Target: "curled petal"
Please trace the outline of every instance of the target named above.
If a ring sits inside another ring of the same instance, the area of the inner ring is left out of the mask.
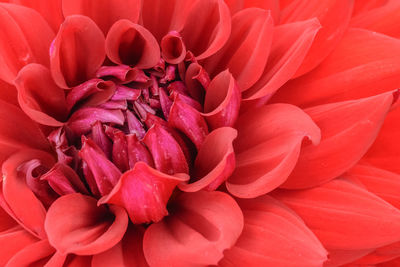
[[[176,200],[176,206],[173,213],[167,218],[158,223],[153,224],[149,226],[145,233],[143,243],[143,248],[146,259],[150,266],[174,266],[178,267],[191,266],[216,265],[223,256],[223,251],[228,248],[234,245],[243,229],[243,215],[237,203],[228,195],[219,191],[211,192],[200,191],[195,193],[183,193]]]
[[[400,40],[367,30],[353,28],[348,31],[335,49],[316,69],[305,75],[289,82],[282,87],[272,99],[275,102],[284,102],[293,104],[302,107],[307,107],[341,101],[358,99],[375,95],[399,88],[400,82],[397,78],[400,74]]]
[[[132,82],[146,83],[149,79],[144,72],[144,71],[138,68],[133,68],[126,65],[120,65],[116,66],[103,66],[98,69],[96,73],[96,76],[100,78],[103,77],[109,77],[116,78],[119,82],[120,83],[124,84]]]
[[[278,26],[274,28],[274,36],[279,36],[279,38],[272,43],[271,51],[268,59],[268,63],[260,79],[250,88],[244,92],[243,97],[248,100],[258,99],[264,97],[270,98],[274,93],[294,75],[310,48],[318,31],[320,30],[321,26],[316,18],[308,20]]]
[[[156,169],[164,173],[170,174],[179,173],[188,173],[189,169],[186,160],[185,156],[179,144],[170,133],[158,124],[156,124],[150,128],[143,139],[144,145],[145,143],[152,155]]]
[[[180,36],[178,32],[173,31],[164,36],[161,42],[162,57],[163,57],[165,61],[171,64],[177,64],[184,60],[186,56],[186,49],[183,41],[181,36]]]
[[[79,15],[74,15],[66,18],[60,28],[57,35],[50,48],[50,54],[51,70],[54,80],[59,87],[64,88],[70,88],[78,85],[94,77],[97,70],[102,64],[105,58],[105,44],[104,35],[95,23],[90,18]]]
[[[48,51],[50,44],[54,37],[54,33],[45,20],[41,16],[41,15],[32,9],[22,6],[11,4],[0,3],[0,28],[2,29],[0,33],[0,58],[3,58],[0,62],[0,79],[12,84],[19,70],[26,65],[30,63],[38,63],[47,66],[49,65]]]
[[[234,126],[235,123],[239,114],[239,111],[241,99],[241,94],[238,85],[229,70],[220,73],[212,80],[206,93],[204,107],[204,113],[202,114],[211,128],[214,129],[225,126]]]
[[[154,167],[154,164],[153,159],[150,153],[144,144],[139,141],[136,135],[126,135],[128,150],[129,166],[132,170],[136,163],[141,161],[142,162],[146,163],[149,167]]]
[[[168,125],[177,129],[184,133],[195,145],[199,150],[203,143],[208,133],[208,127],[206,122],[199,112],[195,109],[182,101],[178,95],[175,99],[170,111],[168,121]]]
[[[166,207],[168,201],[173,191],[178,184],[189,179],[188,175],[172,176],[159,172],[142,162],[137,162],[133,169],[124,173],[114,188],[110,193],[99,200],[99,204],[105,204],[103,203],[114,204],[123,207],[127,211],[132,222],[137,224],[155,222],[159,221],[168,214]]]
[[[322,264],[327,258],[327,253],[322,245],[316,237],[298,216],[294,212],[278,201],[268,196],[264,196],[255,199],[243,200],[238,201],[244,216],[244,228],[242,233],[235,246],[224,253],[224,257],[219,264],[219,266],[258,266],[301,267],[322,266]]]
[[[231,18],[229,9],[226,5],[223,0],[208,0],[204,1],[198,1],[192,6],[181,33],[187,49],[192,52],[198,60],[206,58],[214,54],[224,46],[228,39],[231,32]]]
[[[293,1],[281,11],[281,17],[280,24],[304,20],[316,17],[321,23],[322,27],[316,36],[314,41],[304,61],[295,76],[299,76],[313,69],[319,64],[331,53],[343,36],[348,27],[353,9],[353,0],[340,1],[330,0],[323,1],[315,0],[297,0]]]
[[[158,41],[161,41],[163,37],[171,31],[180,31],[183,27],[183,25],[187,17],[192,6],[196,1],[194,0],[146,0],[142,2],[141,19],[143,20],[142,24],[147,29],[155,36]]]
[[[387,93],[376,96],[352,101],[347,101],[313,107],[305,110],[305,111],[321,129],[322,140],[318,146],[305,146],[302,150],[296,166],[286,182],[281,186],[285,188],[295,189],[315,186],[328,181],[342,174],[349,169],[359,161],[373,143],[394,100],[393,93]],[[374,107],[373,111],[370,107]]]
[[[123,19],[116,22],[111,28],[107,35],[106,42],[106,52],[108,57],[116,64],[123,64],[133,66],[142,69],[150,68],[156,65],[160,59],[160,50],[157,41],[151,33],[145,28],[128,20]]]
[[[124,266],[129,267],[148,267],[146,260],[143,253],[143,237],[145,229],[141,226],[135,227],[130,226],[124,236],[120,243],[115,246],[109,250],[99,254],[94,255],[91,264],[92,267]]]
[[[52,126],[62,126],[67,117],[67,104],[65,99],[64,90],[58,87],[53,80],[50,71],[45,66],[37,64],[29,64],[20,71],[15,81],[15,84],[18,90],[18,98],[20,106],[28,116],[40,124]]]
[[[138,21],[140,12],[141,0],[62,0],[62,7],[63,13],[65,17],[76,14],[87,16],[93,20],[97,24],[104,34],[107,34],[108,31],[115,22],[121,19],[127,19],[131,21],[136,23]]]
[[[184,183],[180,184],[179,187],[182,191],[189,192],[194,192],[203,189],[210,191],[216,190],[232,173],[235,167],[235,156],[232,144],[237,135],[237,131],[235,129],[228,127],[222,127],[215,130],[208,135],[198,153],[196,158],[194,167],[195,173],[193,176],[197,177],[196,181],[188,184]]]
[[[45,152],[37,150],[22,150],[22,151],[11,156],[2,164],[2,172],[4,177],[2,183],[2,193],[5,201],[11,213],[8,213],[12,216],[27,230],[35,236],[42,238],[47,237],[43,227],[46,211],[41,201],[39,200],[28,186],[26,182],[26,175],[20,170],[20,166],[24,163],[33,159],[38,159],[45,167],[50,168],[54,163],[54,158],[49,154]],[[29,209],[26,208],[27,203],[29,203]]]
[[[192,98],[197,101],[201,103],[203,103],[204,99],[204,93],[207,88],[208,88],[209,82],[208,80],[206,83],[201,83],[202,79],[201,77],[208,77],[205,70],[197,63],[191,63],[187,69],[185,75],[185,84],[187,88],[184,87]],[[177,86],[172,88],[173,89],[179,88],[180,83],[174,83],[174,86]]]
[[[111,206],[109,210],[104,206],[98,207],[94,198],[76,193],[66,195],[59,198],[55,201],[49,209],[46,216],[45,227],[50,244],[59,252],[64,254],[71,253],[79,255],[93,255],[105,251],[118,243],[122,238],[127,228],[128,222],[128,217],[125,211],[121,207]]]
[[[248,89],[260,78],[266,65],[272,41],[273,29],[273,22],[270,13],[262,9],[250,8],[239,12],[232,17],[232,32],[227,43],[221,50],[204,62],[205,67],[212,77],[224,70],[228,68],[238,82],[241,91]]]
[[[390,244],[399,240],[400,236],[400,211],[367,190],[355,184],[342,179],[336,179],[317,187],[304,190],[285,190],[277,191],[272,195],[285,203],[297,213],[314,233],[326,248],[337,250],[360,250],[374,248]]]
[[[321,134],[319,129],[308,115],[298,108],[294,106],[285,104],[273,104],[250,110],[239,117],[237,124],[238,137],[234,144],[236,155],[236,166],[235,171],[226,184],[227,188],[233,195],[244,198],[251,198],[259,196],[269,192],[284,183],[295,166],[299,156],[301,147],[303,140],[307,138],[311,140],[315,145],[319,143]]]
[[[16,253],[7,263],[6,267],[23,266],[34,266],[35,263],[38,266],[43,266],[46,264],[47,258],[51,256],[55,251],[55,250],[49,243],[47,239],[42,240],[38,241],[27,246],[21,250]]]

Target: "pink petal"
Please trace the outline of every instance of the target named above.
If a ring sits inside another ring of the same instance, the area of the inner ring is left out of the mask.
[[[274,32],[274,36],[279,36],[279,38],[273,41],[270,54],[268,59],[268,63],[262,74],[260,79],[250,88],[244,92],[243,97],[248,100],[257,99],[263,97],[270,97],[284,84],[290,79],[298,69],[300,65],[303,61],[313,42],[316,35],[321,27],[317,19],[314,19],[282,25],[275,27]]]
[[[2,191],[4,199],[8,207],[18,222],[27,230],[34,235],[41,238],[45,238],[46,234],[43,227],[46,211],[42,203],[34,194],[28,186],[26,182],[26,175],[19,169],[22,164],[30,160],[35,159],[39,160],[43,165],[50,169],[54,162],[54,158],[49,154],[45,152],[37,150],[22,150],[22,151],[11,156],[2,164],[2,172],[4,177],[2,187]],[[29,209],[26,208],[27,203],[29,203]]]
[[[121,19],[127,19],[131,21],[136,23],[138,21],[141,3],[141,0],[69,0],[65,1],[62,1],[62,8],[64,16],[68,16],[76,14],[87,16],[93,20],[97,24],[104,34],[107,34],[108,31],[115,22]]]
[[[106,134],[103,126],[101,122],[97,121],[92,127],[91,132],[91,137],[94,142],[104,153],[106,157],[110,159],[112,155],[112,143],[110,139]]]
[[[175,129],[179,130],[187,136],[195,145],[197,149],[200,149],[208,132],[208,126],[206,122],[200,113],[194,108],[183,102],[178,95],[175,99],[170,111],[168,121],[168,125]]]
[[[182,39],[182,38],[178,32],[173,31],[169,33],[162,38],[161,43],[162,56],[165,61],[171,64],[177,64],[184,60],[186,56],[186,50],[185,45]]]
[[[235,171],[226,184],[228,191],[237,197],[248,198],[252,198],[262,195],[271,191],[286,181],[287,178],[295,166],[299,156],[302,143],[304,139],[308,139],[312,141],[314,145],[318,145],[320,138],[320,130],[314,123],[309,116],[297,107],[285,104],[275,104],[252,109],[240,116],[237,123],[238,137],[234,145],[236,156],[236,166]]]
[[[327,0],[323,1],[315,0],[296,0],[290,2],[290,4],[281,10],[281,24],[286,23],[305,20],[316,17],[320,22],[322,26],[321,30],[317,34],[308,54],[295,76],[300,76],[316,67],[319,64],[331,53],[343,36],[348,27],[353,8],[353,1],[343,1]]]
[[[220,261],[218,266],[252,266],[297,267],[302,267],[322,266],[322,264],[327,258],[327,253],[320,242],[299,217],[295,213],[278,201],[268,196],[264,196],[255,199],[245,200],[239,200],[239,204],[243,212],[244,218],[244,228],[242,233],[235,246],[224,253],[224,258]]]
[[[146,163],[149,167],[154,167],[154,164],[153,159],[150,153],[146,147],[143,143],[139,141],[136,135],[127,135],[126,138],[127,140],[128,150],[129,166],[131,170],[134,167],[136,163],[141,161],[142,162]]]
[[[107,35],[106,42],[106,52],[108,57],[116,64],[123,64],[138,67],[136,68],[144,69],[153,67],[160,61],[160,50],[157,41],[151,33],[145,28],[128,20],[123,19],[116,22],[111,28]]]
[[[159,221],[168,214],[166,207],[168,201],[173,191],[178,184],[189,179],[188,175],[172,176],[159,172],[142,162],[137,162],[133,169],[124,173],[114,188],[110,193],[99,200],[99,204],[114,204],[125,208],[129,215],[131,221],[136,224],[155,222]]]
[[[156,124],[150,128],[143,139],[143,143],[147,146],[152,155],[155,165],[156,169],[164,173],[170,174],[179,173],[187,173],[189,171],[185,156],[179,144],[171,134],[161,126],[158,124]]]
[[[93,255],[107,250],[117,244],[122,238],[127,228],[128,222],[128,218],[126,212],[121,208],[112,205],[109,210],[104,206],[97,207],[96,201],[94,198],[76,193],[63,196],[56,200],[49,209],[46,216],[45,227],[51,245],[56,248],[58,252],[65,254],[72,253],[79,255]]]
[[[205,0],[203,1],[197,1],[192,7],[188,15],[181,33],[186,46],[189,51],[193,52],[197,59],[204,59],[214,54],[224,46],[228,39],[231,32],[231,19],[229,10],[223,0]]]
[[[109,250],[99,254],[94,255],[91,265],[93,267],[106,267],[113,266],[136,267],[147,267],[148,265],[144,257],[143,250],[143,237],[145,229],[142,227],[134,227],[130,226],[124,236],[120,243],[115,246]]]
[[[313,107],[304,110],[320,128],[322,137],[321,142],[318,146],[305,146],[302,150],[296,166],[286,182],[281,187],[293,189],[312,187],[328,181],[342,174],[356,164],[362,157],[373,143],[394,100],[393,93],[387,93],[376,96],[358,100],[341,102]],[[373,111],[370,107],[374,107]]]
[[[266,65],[272,41],[273,27],[273,22],[270,13],[262,9],[251,8],[239,12],[232,17],[232,32],[225,46],[217,53],[205,61],[204,65],[208,72],[212,77],[224,70],[228,68],[238,82],[241,92],[253,86],[261,76]]]
[[[106,157],[103,152],[92,140],[88,139],[83,139],[83,144],[79,154],[83,161],[87,164],[89,169],[93,175],[94,180],[95,179],[97,187],[102,195],[108,194],[114,187],[117,183],[120,178],[121,174],[120,170],[110,161]]]
[[[229,70],[227,70],[217,75],[212,81],[209,86],[206,93],[204,107],[204,112],[206,113],[201,114],[205,117],[208,124],[212,129],[214,129],[225,126],[234,126],[238,117],[239,113],[241,98],[240,88],[239,87]]]
[[[373,32],[361,29],[349,29],[334,51],[313,71],[301,77],[288,82],[285,86],[281,88],[273,98],[273,102],[285,102],[294,104],[302,107],[306,107],[335,102],[362,98],[375,95],[399,88],[400,82],[397,78],[400,73],[400,40]]]
[[[78,85],[93,77],[105,58],[105,53],[104,49],[105,45],[104,35],[98,27],[90,18],[79,15],[74,15],[66,18],[61,26],[55,39],[52,44],[50,51],[51,71],[54,79],[57,85],[62,88],[70,88]]]
[[[291,191],[287,190],[276,191],[273,195],[294,210],[314,233],[326,248],[340,250],[360,250],[374,248],[395,242],[400,239],[400,211],[370,192],[355,184],[342,179],[336,179],[318,187],[304,190],[295,190]]]
[[[144,236],[143,245],[144,252],[146,259],[150,266],[177,266],[175,267],[192,266],[215,265],[223,256],[223,251],[228,248],[234,245],[240,234],[243,228],[243,216],[239,207],[233,199],[227,194],[220,192],[210,192],[200,191],[195,193],[184,193],[176,199],[176,206],[173,213],[169,217],[158,223],[152,224],[146,231]]]
[[[237,131],[235,129],[228,127],[222,127],[215,130],[208,135],[198,153],[195,161],[194,170],[195,174],[192,175],[197,178],[194,182],[188,184],[182,183],[178,186],[182,191],[189,192],[195,192],[204,189],[210,191],[214,191],[231,175],[235,167],[235,156],[232,144],[237,135]]]
[[[2,30],[0,34],[0,56],[2,59],[0,62],[0,79],[12,84],[19,70],[26,65],[30,63],[39,63],[48,66],[49,64],[48,50],[51,42],[54,37],[54,33],[45,20],[35,11],[29,8],[17,5],[0,3],[0,27]]]
[[[128,149],[128,145],[127,140],[125,134],[121,131],[110,127],[106,127],[106,133],[110,138],[112,141],[112,161],[119,169],[122,173],[129,169]]]
[[[31,118],[35,121],[41,124],[51,126],[62,126],[67,117],[68,110],[65,98],[64,90],[58,87],[53,80],[50,71],[45,66],[37,64],[30,64],[20,70],[15,81],[15,84],[18,90],[18,97],[19,103],[23,111]]]
[[[42,240],[38,241],[27,246],[15,254],[13,256],[7,263],[6,267],[23,266],[44,266],[48,257],[56,251],[49,243],[47,239]]]
[[[132,82],[134,82],[145,83],[149,81],[149,79],[144,72],[144,71],[138,68],[133,68],[126,65],[118,65],[116,66],[103,66],[98,69],[96,73],[96,77],[102,78],[100,77],[106,78],[108,77],[115,78],[120,82],[118,83],[126,84]]]

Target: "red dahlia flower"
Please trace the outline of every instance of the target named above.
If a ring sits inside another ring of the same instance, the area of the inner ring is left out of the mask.
[[[0,157],[2,176],[0,187],[0,266],[344,266],[400,266],[400,178],[398,89],[400,85],[399,1],[329,0],[63,0],[3,0],[0,4]]]

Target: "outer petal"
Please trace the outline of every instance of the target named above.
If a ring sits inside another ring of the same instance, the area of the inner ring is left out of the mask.
[[[5,204],[4,203],[2,203],[1,195],[0,197],[0,233],[8,230],[16,226],[17,226],[17,222],[10,216],[9,215],[1,206]]]
[[[128,65],[143,69],[150,68],[156,65],[160,59],[160,49],[157,41],[149,31],[145,28],[128,20],[124,19],[116,22],[111,28],[106,39],[106,52],[108,57],[115,63]]]
[[[225,1],[230,9],[232,14],[234,14],[237,12],[241,11],[242,9],[249,8],[253,7],[260,8],[267,10],[271,10],[270,11],[276,24],[279,22],[280,10],[280,5],[279,0],[225,0]]]
[[[325,262],[324,267],[333,267],[342,266],[351,267],[349,266],[345,265],[352,262],[370,253],[374,250],[372,249],[365,249],[361,250],[328,250],[329,254],[329,260]],[[351,266],[354,267],[360,267],[362,266]],[[368,266],[364,266],[362,267],[367,267]]]
[[[219,262],[218,266],[252,266],[297,267],[302,267],[322,266],[322,264],[327,258],[327,253],[320,242],[299,217],[292,211],[278,201],[268,196],[264,196],[255,199],[247,200],[239,200],[239,204],[243,212],[244,218],[244,228],[242,233],[235,246],[224,253],[224,258]]]
[[[61,27],[55,39],[52,44],[50,51],[51,70],[54,80],[59,87],[64,88],[68,88],[76,86],[89,79],[94,77],[97,70],[103,63],[105,56],[105,42],[104,35],[94,22],[87,17],[79,15],[74,15],[66,18]]]
[[[317,17],[323,27],[317,35],[315,40],[308,54],[299,70],[297,71],[296,76],[299,76],[309,71],[314,68],[324,60],[332,51],[338,43],[347,29],[353,9],[354,0],[342,0],[344,1],[328,0],[323,1],[315,0],[296,0],[292,2],[281,11],[281,23],[285,23],[304,20]]]
[[[228,248],[234,245],[242,230],[243,226],[243,216],[239,207],[233,199],[227,194],[220,192],[210,192],[200,191],[195,193],[185,193],[179,196],[176,200],[176,204],[171,215],[159,223],[153,224],[146,230],[144,237],[143,246],[145,257],[150,266],[191,266],[214,265],[223,257],[223,251]]]
[[[76,14],[84,15],[89,17],[97,24],[104,34],[106,34],[112,25],[117,21],[121,19],[127,19],[131,21],[136,23],[138,21],[141,3],[141,0],[62,0],[62,9],[65,17]]]
[[[298,106],[305,107],[334,102],[347,100],[351,100],[374,95],[396,89],[400,87],[400,80],[397,78],[400,74],[400,40],[362,29],[350,29],[343,38],[336,48],[326,60],[317,68],[306,75],[288,82],[285,86],[281,88],[273,98],[273,102],[285,102],[294,104]]]
[[[36,0],[9,0],[10,3],[20,4],[24,6],[32,8],[39,12],[46,20],[53,30],[55,32],[59,31],[58,30],[60,25],[64,19],[62,12],[61,4],[62,0],[52,0],[48,1]]]
[[[305,110],[320,128],[322,137],[321,143],[317,147],[309,146],[303,148],[296,166],[286,182],[282,187],[293,189],[303,188],[315,186],[328,181],[342,174],[358,162],[372,144],[378,134],[387,113],[391,107],[394,100],[393,93],[384,94],[359,100],[341,102],[313,107]]]
[[[17,93],[16,87],[12,85],[7,83],[0,79],[0,100],[4,101],[10,104],[14,104],[14,105],[18,106]]]
[[[29,64],[22,69],[18,74],[15,83],[18,90],[18,96],[19,104],[26,114],[35,121],[41,124],[51,126],[61,126],[63,125],[62,121],[65,121],[68,113],[64,90],[58,87],[53,80],[50,71],[45,66],[37,64]]]
[[[378,247],[392,243],[400,239],[400,211],[378,197],[353,183],[340,179],[336,179],[313,189],[290,191],[286,190],[278,191],[272,195],[291,207],[304,221],[307,225],[316,235],[325,247],[329,249],[350,250],[360,250]]]
[[[16,253],[7,263],[6,267],[27,266],[44,266],[47,261],[47,259],[51,254],[55,252],[55,249],[49,244],[47,239],[43,239],[28,246]]]
[[[95,198],[76,193],[63,196],[56,200],[49,209],[46,216],[45,227],[51,245],[57,249],[61,254],[72,253],[79,255],[93,255],[107,250],[119,242],[122,238],[126,230],[128,223],[128,217],[126,213],[122,208],[111,206],[110,210],[103,206],[97,207]]]
[[[279,36],[272,44],[271,51],[267,65],[261,77],[249,90],[245,91],[243,97],[249,100],[255,99],[263,97],[269,98],[285,83],[292,77],[299,67],[310,48],[314,40],[315,36],[321,27],[317,19],[311,19],[306,21],[287,24],[279,26],[274,29],[274,36]]]
[[[29,8],[17,5],[0,3],[0,28],[2,29],[0,33],[0,58],[3,58],[0,62],[0,79],[12,84],[14,79],[21,68],[26,65],[33,62],[49,65],[48,51],[51,42],[54,37],[54,33],[43,18],[35,11]]]
[[[223,0],[205,0],[203,1],[197,1],[191,9],[181,33],[187,49],[192,52],[198,60],[206,58],[214,54],[224,46],[228,39],[231,32],[231,19],[229,10]]]
[[[234,15],[232,19],[232,32],[226,44],[221,50],[211,57],[207,59],[204,65],[209,74],[213,77],[222,71],[228,68],[238,82],[241,92],[252,86],[259,79],[263,72],[266,65],[272,40],[273,28],[273,21],[270,12],[260,9],[253,8],[246,9]]]
[[[298,158],[303,140],[307,136],[314,144],[318,144],[320,137],[320,131],[308,115],[301,110],[294,106],[283,104],[274,104],[265,106],[251,110],[239,117],[237,124],[239,135],[234,145],[235,149],[237,162],[235,171],[226,184],[228,191],[238,197],[251,198],[262,195],[271,191],[283,183],[287,178],[294,167]]]
[[[186,192],[192,192],[204,189],[211,191],[216,190],[232,173],[235,168],[235,156],[232,143],[237,136],[237,132],[235,129],[228,127],[222,127],[215,130],[208,135],[198,153],[195,161],[194,170],[195,174],[191,175],[197,178],[194,182],[187,184],[182,182],[179,186],[180,189]]]
[[[94,255],[91,265],[93,267],[107,267],[111,266],[120,267],[147,267],[148,265],[144,256],[143,251],[143,237],[145,229],[141,226],[135,227],[130,226],[128,229],[120,243],[115,246],[109,250],[99,254]]]
[[[148,166],[146,163],[140,162],[135,164],[133,169],[126,172],[122,175],[118,182],[110,193],[98,201],[100,205],[106,203],[113,204],[124,207],[127,211],[132,222],[138,224],[143,223],[158,222],[165,216],[169,214],[166,208],[167,203],[175,187],[180,183],[188,180],[189,176],[185,175],[175,176],[168,175],[158,171]]]

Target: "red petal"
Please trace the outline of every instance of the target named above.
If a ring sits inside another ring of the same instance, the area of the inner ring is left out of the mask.
[[[142,6],[141,15],[142,23],[146,29],[148,29],[156,38],[159,42],[169,31],[180,31],[182,28],[191,7],[197,1],[193,0],[146,0],[142,2]]]
[[[109,210],[104,206],[97,207],[96,199],[76,193],[63,196],[56,200],[49,209],[46,216],[45,227],[51,245],[56,248],[58,252],[65,254],[72,253],[79,255],[93,255],[107,250],[117,244],[122,238],[127,228],[128,222],[128,217],[125,211],[121,208],[111,205]]]
[[[44,2],[41,0],[9,0],[10,3],[20,4],[24,6],[32,8],[39,12],[48,23],[50,25],[54,32],[58,31],[60,25],[64,19],[61,6],[62,5],[62,1],[58,0],[54,1],[48,1]]]
[[[155,222],[159,221],[168,214],[166,207],[168,201],[173,191],[178,184],[189,179],[188,175],[176,176],[172,176],[159,172],[142,162],[137,162],[133,169],[128,171],[123,174],[114,189],[106,196],[99,200],[99,204],[105,204],[103,203],[114,204],[124,207],[127,211],[132,222],[136,224]]]
[[[54,33],[40,14],[33,10],[22,6],[9,4],[0,3],[0,27],[2,30],[0,34],[0,56],[2,59],[0,62],[0,79],[12,84],[19,70],[26,65],[33,62],[42,64],[48,66],[49,62],[48,50],[51,42],[54,37]]]
[[[239,204],[243,212],[244,218],[244,228],[242,233],[235,246],[224,253],[224,258],[217,266],[248,266],[303,267],[322,266],[322,264],[327,258],[327,253],[319,241],[296,214],[278,201],[268,196],[264,196],[259,198],[248,200],[239,200]]]
[[[274,36],[279,36],[278,40],[273,40],[268,63],[260,79],[248,90],[244,92],[244,98],[249,100],[264,97],[270,97],[284,84],[290,79],[298,69],[304,58],[309,50],[314,39],[321,26],[317,19],[311,19],[306,21],[287,24],[279,26],[274,29]]]
[[[68,88],[76,86],[94,77],[97,70],[103,63],[105,56],[105,42],[103,33],[93,21],[87,17],[79,15],[74,15],[66,18],[61,27],[55,39],[52,44],[50,51],[51,71],[56,84],[62,88]]]
[[[62,8],[63,12],[66,17],[71,15],[78,14],[82,15],[87,16],[93,20],[97,24],[104,34],[107,34],[108,31],[115,22],[121,19],[127,19],[131,21],[136,23],[138,21],[141,3],[141,0],[69,0],[65,1],[62,1]]]
[[[93,267],[107,267],[111,266],[138,267],[147,267],[148,265],[144,257],[143,250],[143,237],[145,229],[142,227],[134,227],[130,226],[124,236],[121,242],[114,247],[109,250],[99,254],[94,255],[91,265]]]
[[[208,135],[198,153],[195,161],[194,170],[195,174],[193,176],[197,178],[196,181],[189,184],[182,183],[178,186],[182,191],[189,192],[194,192],[203,189],[210,191],[214,191],[231,175],[235,167],[235,156],[232,144],[237,135],[237,131],[235,129],[228,127],[222,127],[215,130]]]
[[[377,265],[377,267],[396,267],[400,266],[400,257],[398,258],[397,258],[393,260],[383,263]]]
[[[79,155],[82,159],[88,166],[95,180],[101,195],[105,195],[109,193],[114,187],[117,183],[121,176],[120,170],[111,162],[107,159],[103,152],[92,140],[88,139],[84,139],[82,147],[79,153]]]
[[[228,39],[231,32],[231,18],[229,10],[223,0],[206,0],[202,1],[198,1],[193,5],[185,22],[183,29],[181,33],[186,46],[189,51],[193,52],[197,59],[204,59],[214,54],[224,46]]]
[[[12,85],[7,83],[0,79],[0,100],[4,101],[10,104],[12,104],[18,106],[17,91],[15,87],[15,86]]]
[[[262,195],[271,191],[283,183],[287,178],[297,162],[303,140],[307,137],[315,144],[318,144],[320,139],[320,131],[308,115],[297,107],[285,104],[276,104],[264,106],[251,110],[239,117],[237,124],[239,135],[234,145],[237,163],[235,171],[231,177],[227,181],[226,185],[229,192],[239,197],[250,198]]]
[[[148,148],[152,154],[156,169],[164,173],[170,174],[179,173],[188,173],[189,169],[186,161],[185,156],[179,144],[170,133],[161,126],[156,124],[150,128],[144,137],[143,142]]]
[[[351,267],[360,267],[362,266],[348,266],[344,264],[350,263],[366,255],[372,251],[374,250],[372,249],[365,249],[363,250],[329,250],[328,253],[329,251],[328,261],[325,262],[324,267],[334,267],[341,266],[346,267],[344,266]],[[362,267],[367,267],[368,266],[364,266]]]
[[[400,122],[400,108],[396,108],[396,109],[390,112],[386,118],[382,128],[378,136],[373,145],[366,154],[363,159],[368,162],[374,165],[383,169],[398,173],[400,174],[400,159],[399,155],[400,147],[400,142],[397,141],[400,135],[399,120]]]
[[[68,110],[63,89],[59,88],[53,81],[50,71],[45,66],[37,64],[29,64],[20,71],[15,81],[15,84],[18,90],[18,100],[23,111],[35,121],[41,124],[51,126],[62,126],[67,117]]]
[[[228,195],[224,193],[215,191],[211,192],[200,191],[195,193],[184,193],[177,198],[173,213],[169,217],[158,223],[153,224],[149,226],[144,235],[143,248],[146,259],[150,266],[174,266],[178,267],[189,266],[215,265],[223,256],[223,251],[228,248],[234,245],[242,230],[243,226],[243,216],[239,207],[233,199]]]
[[[353,262],[353,264],[366,265],[371,264],[369,265],[377,264],[389,261],[396,258],[400,256],[400,242],[396,242],[396,243],[391,244],[377,249],[371,253]]]
[[[5,266],[8,261],[19,251],[30,245],[37,241],[37,239],[29,233],[23,229],[18,227],[12,230],[5,232],[0,233],[0,244],[1,248],[0,253],[0,265]]]
[[[10,229],[16,226],[17,226],[17,222],[11,217],[8,214],[1,206],[3,205],[2,200],[0,200],[0,233]],[[2,197],[1,194],[3,193],[0,193],[0,198]],[[1,189],[0,189],[1,191],[3,190]]]
[[[384,94],[359,100],[341,102],[313,107],[305,110],[305,111],[321,129],[322,140],[318,146],[305,146],[302,150],[299,159],[295,168],[285,183],[282,187],[293,189],[303,188],[315,186],[328,181],[342,174],[349,169],[359,161],[374,141],[393,102],[393,93]],[[373,111],[370,107],[374,107]]]
[[[384,0],[371,0],[367,1],[361,0],[355,0],[354,2],[354,6],[353,17],[361,13],[369,11],[373,9],[378,8],[392,1]]]
[[[175,129],[179,130],[187,136],[195,145],[197,149],[200,149],[208,133],[208,126],[204,118],[202,117],[201,113],[194,108],[184,102],[178,95],[175,99],[170,111],[168,121],[168,125]]]
[[[171,64],[177,64],[184,60],[186,56],[186,48],[182,39],[182,38],[178,32],[173,31],[169,33],[162,38],[161,43],[162,56],[165,61]]]
[[[323,1],[317,0],[296,0],[293,1],[281,11],[281,23],[285,23],[304,20],[316,17],[321,23],[322,27],[316,36],[308,54],[295,76],[300,76],[316,67],[319,64],[331,53],[343,36],[348,27],[353,9],[353,1],[345,1],[327,0]]]
[[[273,27],[273,22],[270,13],[260,9],[253,8],[246,9],[234,15],[232,19],[232,33],[223,49],[211,57],[207,59],[204,65],[208,72],[212,77],[224,70],[229,68],[238,83],[242,92],[255,84],[262,74],[266,65],[272,41]]]
[[[394,242],[400,240],[400,211],[378,197],[353,183],[340,179],[336,179],[317,187],[311,189],[291,191],[287,190],[278,191],[273,195],[293,209],[305,222],[309,228],[313,231],[325,247],[329,249],[350,250],[362,250],[386,245]]]
[[[136,163],[141,161],[145,163],[150,167],[154,167],[154,164],[153,159],[150,153],[146,147],[143,143],[139,141],[136,135],[129,135],[125,137],[127,138],[128,151],[129,165],[131,169],[135,166]]]
[[[241,99],[241,95],[240,90],[235,80],[229,70],[227,70],[217,75],[211,82],[207,90],[205,98],[204,109],[205,113],[201,114],[205,117],[208,124],[212,129],[216,129],[220,127],[227,126],[234,126],[236,122],[239,112]]]
[[[399,14],[400,8],[400,3],[397,1],[388,1],[383,5],[377,8],[371,9],[366,12],[364,12],[357,16],[354,16],[351,21],[351,27],[362,28],[367,29],[375,32],[379,32],[396,38],[400,38],[400,33],[399,29],[394,25],[398,25],[400,22],[400,18]]]
[[[145,69],[153,67],[160,61],[160,49],[157,41],[151,33],[145,28],[128,20],[123,19],[116,22],[111,28],[107,35],[106,42],[106,51],[107,55],[114,63],[134,66],[141,69]]]
[[[11,156],[2,164],[2,172],[4,177],[2,191],[4,199],[14,218],[25,228],[31,233],[36,236],[42,238],[46,237],[43,227],[46,211],[41,201],[33,193],[26,183],[26,178],[24,173],[19,170],[21,165],[22,164],[30,160],[35,159],[39,160],[43,165],[50,169],[54,162],[54,158],[49,154],[45,152],[36,150],[22,150],[22,151]],[[27,203],[29,203],[29,209],[27,209]]]
[[[43,266],[46,262],[46,258],[56,251],[49,243],[47,239],[44,239],[25,247],[14,255],[8,262],[6,266],[8,267],[23,266],[29,266],[36,267]],[[45,260],[44,262],[41,260]]]
[[[307,107],[322,104],[355,99],[375,95],[395,89],[400,88],[400,82],[397,78],[400,74],[400,40],[362,29],[350,29],[330,56],[325,59],[323,63],[310,73],[287,83],[283,88],[281,88],[273,98],[273,102],[288,102],[303,107]]]

